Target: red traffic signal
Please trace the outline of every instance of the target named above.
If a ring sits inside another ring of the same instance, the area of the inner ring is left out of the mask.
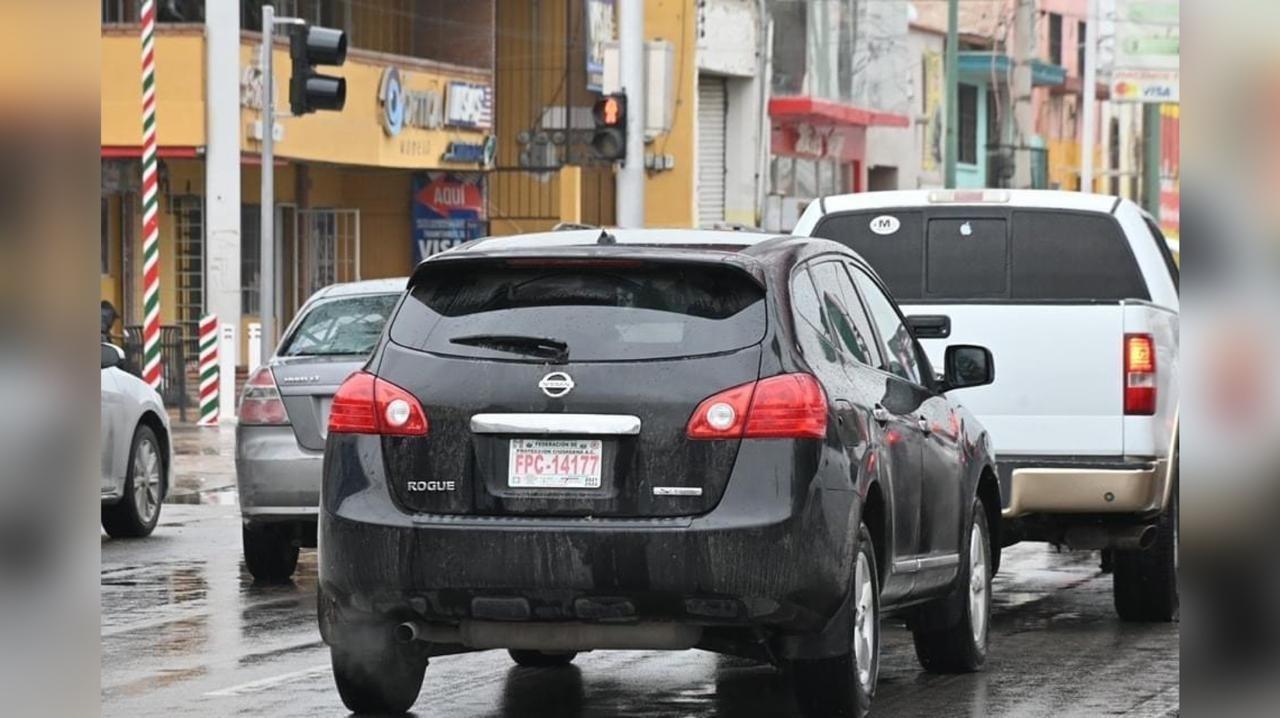
[[[619,95],[607,95],[596,103],[596,124],[611,127],[619,126],[624,119],[625,109],[625,96]]]
[[[593,107],[594,130],[591,144],[594,153],[597,158],[611,161],[624,160],[626,151],[626,96],[622,94],[609,94],[596,101]]]

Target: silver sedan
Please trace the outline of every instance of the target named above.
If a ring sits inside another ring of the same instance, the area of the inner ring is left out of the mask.
[[[115,538],[148,536],[157,524],[162,503],[169,487],[169,474],[172,463],[169,419],[159,395],[139,378],[122,370],[124,354],[117,346],[103,343],[101,348],[101,523],[106,532]]]
[[[329,408],[335,390],[351,374],[366,363],[407,283],[407,277],[330,285],[307,300],[283,335],[273,357],[250,374],[241,397],[236,432],[236,471],[242,517],[242,539],[246,567],[258,582],[286,582],[294,573],[300,547],[315,548],[321,472]]]

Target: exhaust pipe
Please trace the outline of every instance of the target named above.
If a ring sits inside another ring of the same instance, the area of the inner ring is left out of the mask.
[[[1062,538],[1070,548],[1080,550],[1107,549],[1132,550],[1146,550],[1154,544],[1157,537],[1157,528],[1153,525],[1110,528],[1098,526],[1089,526],[1073,527],[1066,530]]]
[[[405,644],[426,640],[427,627],[424,622],[415,620],[402,623],[396,626],[393,630],[393,634],[395,639],[398,643]]]

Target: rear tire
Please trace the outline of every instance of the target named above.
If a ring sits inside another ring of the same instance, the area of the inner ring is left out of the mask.
[[[348,709],[358,714],[398,715],[407,712],[418,698],[427,665],[426,656],[410,647],[394,642],[390,629],[385,631],[361,631],[357,633],[358,638],[343,645],[331,646],[331,662],[336,685],[343,702]]]
[[[537,650],[519,649],[509,649],[508,652],[513,661],[522,667],[538,668],[567,666],[573,661],[578,652],[545,652]]]
[[[961,564],[956,589],[946,598],[921,607],[912,622],[912,632],[918,661],[926,671],[937,673],[965,673],[980,670],[986,660],[990,621],[992,566],[990,535],[984,505],[981,499],[975,499],[972,508],[972,517],[961,555]]]
[[[101,506],[101,523],[105,531],[113,538],[141,538],[151,534],[158,522],[161,504],[167,483],[165,460],[156,434],[148,425],[138,425],[130,449],[127,472],[121,499],[116,504]]]
[[[1122,620],[1132,622],[1170,622],[1179,619],[1179,598],[1177,582],[1178,566],[1178,495],[1176,490],[1171,497],[1169,507],[1157,523],[1157,537],[1155,543],[1146,550],[1114,551],[1113,594],[1116,611]]]
[[[851,650],[843,655],[815,660],[796,660],[791,664],[792,678],[796,699],[803,714],[811,718],[860,718],[869,712],[878,677],[880,645],[880,587],[872,536],[864,522],[859,528],[851,590],[852,630],[849,637]]]
[[[299,552],[289,533],[276,526],[252,527],[246,525],[242,527],[243,553],[246,567],[257,583],[282,583],[290,580],[296,568]]]

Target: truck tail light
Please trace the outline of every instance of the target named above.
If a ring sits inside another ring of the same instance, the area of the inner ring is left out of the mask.
[[[242,425],[288,425],[290,421],[271,369],[266,366],[261,366],[252,373],[246,382],[241,396],[238,414],[238,422]]]
[[[779,438],[824,438],[826,434],[828,409],[825,393],[815,378],[807,373],[778,375],[725,390],[703,400],[694,411],[687,426],[687,436],[692,439]]]
[[[1124,410],[1126,415],[1147,416],[1154,415],[1156,410],[1157,391],[1156,386],[1156,362],[1154,342],[1151,334],[1126,334],[1124,338]]]
[[[424,436],[428,434],[429,424],[425,413],[419,401],[407,390],[366,372],[358,372],[351,375],[339,388],[334,397],[330,410],[328,433],[346,433],[415,436]]]

